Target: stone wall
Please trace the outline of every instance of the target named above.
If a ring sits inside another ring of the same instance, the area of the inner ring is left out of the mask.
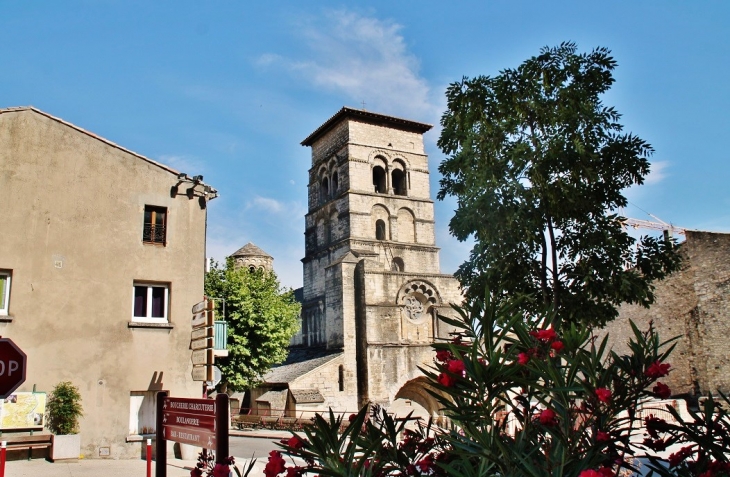
[[[656,302],[648,309],[634,305],[623,305],[620,310],[620,317],[604,329],[609,332],[614,349],[620,353],[628,351],[626,343],[631,332],[628,320],[632,320],[642,329],[646,329],[652,320],[662,340],[679,337],[674,351],[669,361],[672,365],[672,372],[665,380],[675,393],[705,394],[719,389],[724,392],[730,391],[730,291],[730,234],[687,231],[686,240],[681,246],[685,259],[684,268],[656,285]]]

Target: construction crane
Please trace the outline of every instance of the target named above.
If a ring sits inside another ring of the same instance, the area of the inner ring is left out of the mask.
[[[657,217],[651,214],[648,214],[657,221],[652,221],[629,218],[623,220],[622,223],[625,226],[629,226],[635,229],[643,228],[663,231],[665,235],[671,237],[675,234],[686,235],[686,229],[669,224],[663,221]]]

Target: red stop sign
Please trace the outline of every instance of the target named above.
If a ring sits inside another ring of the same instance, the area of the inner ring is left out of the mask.
[[[17,347],[12,340],[5,338],[0,338],[0,399],[4,399],[21,385],[26,380],[26,365],[27,357],[25,353]]]

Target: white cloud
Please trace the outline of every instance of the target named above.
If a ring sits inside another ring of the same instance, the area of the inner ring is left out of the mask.
[[[252,200],[247,202],[246,207],[248,209],[255,209],[277,214],[285,210],[285,204],[282,202],[275,199],[257,196]]]
[[[431,91],[425,79],[419,75],[420,64],[418,58],[410,52],[401,33],[402,26],[394,22],[360,15],[343,10],[329,12],[322,17],[305,21],[300,30],[309,49],[309,57],[302,60],[296,60],[269,53],[262,55],[256,63],[261,67],[280,65],[318,87],[345,95],[358,107],[364,100],[366,109],[414,118],[438,118],[438,111],[431,97]]]
[[[205,169],[203,162],[196,159],[197,158],[180,155],[161,155],[157,160],[161,163],[179,171],[186,173],[191,176],[203,173]]]
[[[653,185],[661,182],[668,176],[667,171],[669,163],[664,161],[651,162],[650,173],[646,176],[644,184],[649,185]]]

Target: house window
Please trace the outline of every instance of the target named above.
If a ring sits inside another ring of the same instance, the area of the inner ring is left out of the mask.
[[[0,271],[0,315],[8,315],[9,302],[10,286],[11,277],[10,272],[6,271]]]
[[[166,244],[166,223],[167,209],[164,207],[159,207],[146,205],[144,212],[143,239],[143,243],[148,243],[164,245]]]
[[[135,283],[133,289],[133,321],[146,322],[168,322],[169,286],[164,284],[157,284]]]

